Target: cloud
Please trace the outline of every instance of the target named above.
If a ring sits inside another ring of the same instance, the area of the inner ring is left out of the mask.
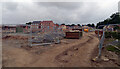
[[[7,9],[8,11],[12,11],[16,10],[18,5],[17,2],[10,2],[12,3],[7,2],[3,4],[3,8]]]
[[[50,2],[52,3],[46,2],[37,2],[36,4],[41,6],[50,7],[54,7],[65,10],[74,10],[79,8],[83,6],[82,5],[85,3],[81,2]]]
[[[2,24],[2,3],[0,3],[0,15],[1,13],[0,18],[0,24]]]
[[[52,20],[56,23],[63,23],[70,24],[74,23],[76,24],[80,23],[78,24],[94,23],[98,23],[100,21],[105,19],[109,17],[112,13],[117,12],[117,2],[109,2],[111,3],[105,2],[8,2],[6,3],[7,2],[3,3],[3,14],[2,21],[3,19],[3,24],[18,24],[22,23],[25,24],[27,22],[37,20]]]

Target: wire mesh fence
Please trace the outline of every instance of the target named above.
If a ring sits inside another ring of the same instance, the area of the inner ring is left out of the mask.
[[[53,43],[60,43],[60,39],[62,39],[65,35],[63,31],[58,27],[54,26],[43,26],[39,25],[40,28],[37,27],[39,26],[35,27],[31,27],[30,30],[29,36],[30,35],[29,41],[29,45],[32,46],[43,45],[47,45]]]
[[[27,36],[28,38],[28,44],[29,46],[44,45],[54,43],[60,43],[60,39],[62,39],[65,35],[62,29],[56,26],[49,26],[35,25],[37,26],[22,24],[17,25],[11,24],[13,25],[7,24],[9,25],[3,25],[2,27],[2,31],[3,37],[7,35],[14,35]]]

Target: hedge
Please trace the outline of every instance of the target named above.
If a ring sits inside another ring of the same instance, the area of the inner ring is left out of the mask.
[[[114,37],[112,38],[119,39],[120,41],[120,32],[105,32],[105,38],[109,38]]]

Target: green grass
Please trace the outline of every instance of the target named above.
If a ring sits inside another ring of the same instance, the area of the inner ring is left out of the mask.
[[[105,48],[109,51],[115,52],[119,54],[120,54],[120,50],[119,50],[114,47],[110,45]],[[116,46],[119,47],[120,49],[120,46]]]

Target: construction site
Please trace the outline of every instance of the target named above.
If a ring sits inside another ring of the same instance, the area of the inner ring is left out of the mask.
[[[3,32],[2,35],[2,66],[5,67],[119,67],[120,65],[119,55],[120,53],[120,47],[117,45],[120,45],[119,39],[111,38],[106,38],[107,36],[103,34],[105,34],[107,30],[101,29],[103,30],[96,30],[94,29],[90,30],[87,28],[82,28],[74,29],[67,31],[56,27],[44,26],[43,25],[42,29],[37,29],[30,27],[29,31],[28,33],[20,32]],[[117,44],[116,46],[114,45],[117,50],[117,53],[113,51],[107,50],[108,44],[109,46],[112,41],[112,44]],[[107,37],[111,37],[110,35]]]

